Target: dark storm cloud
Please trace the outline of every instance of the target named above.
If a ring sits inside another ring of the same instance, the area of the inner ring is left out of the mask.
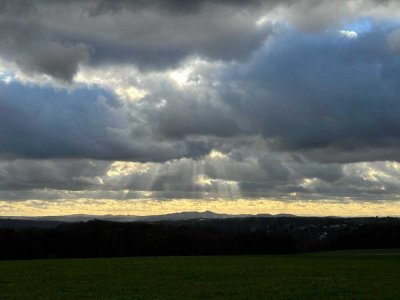
[[[299,19],[304,9],[308,9],[308,16],[302,16],[302,19],[310,21],[309,17],[315,13],[310,8],[317,9],[320,19],[327,18],[330,22],[335,16],[329,13],[328,8],[333,8],[338,12],[347,12],[349,13],[361,8],[367,10],[373,7],[389,7],[397,4],[397,0],[352,0],[344,2],[339,0],[303,0],[299,1],[295,0],[250,0],[246,1],[236,0],[195,0],[191,1],[179,0],[140,0],[136,1],[122,0],[95,0],[86,2],[90,3],[86,7],[92,11],[92,13],[117,12],[124,9],[133,10],[153,9],[154,10],[167,11],[175,13],[196,13],[205,6],[213,4],[237,7],[237,9],[250,8],[259,8],[264,7],[271,9],[278,7],[282,7],[286,9],[292,9],[293,13],[297,11]],[[56,2],[66,2],[60,1],[42,0],[50,4]],[[73,0],[68,3],[78,2],[82,2]],[[336,18],[342,17],[337,14]],[[31,1],[23,1],[26,3]]]
[[[181,139],[187,136],[193,135],[226,137],[231,137],[237,135],[239,131],[238,124],[235,119],[235,113],[230,106],[220,101],[220,99],[216,98],[210,93],[204,94],[204,90],[197,90],[194,88],[187,91],[181,91],[174,89],[163,89],[161,96],[167,101],[157,109],[154,109],[160,99],[151,97],[141,100],[147,104],[156,103],[148,106],[142,111],[147,114],[149,125],[153,126],[162,135],[171,139]]]
[[[239,111],[253,122],[255,131],[259,130],[274,149],[305,153],[317,160],[342,162],[349,161],[382,160],[400,160],[398,149],[400,145],[400,125],[398,118],[400,113],[399,94],[400,57],[388,43],[388,36],[393,30],[377,28],[371,31],[359,34],[357,38],[348,38],[338,33],[304,34],[291,30],[255,56],[252,63],[239,67],[235,66],[226,71],[225,81],[234,87],[222,93],[226,101],[236,106]]]
[[[278,23],[289,23],[305,30],[317,31],[328,28],[337,28],[344,20],[351,21],[359,15],[367,14],[374,10],[392,12],[398,5],[393,1],[319,1],[309,0],[295,1],[291,0],[249,1],[211,1],[207,0],[185,1],[176,0],[164,1],[112,1],[104,0],[82,1],[50,1],[46,0],[30,1],[23,1],[2,1],[0,8],[0,55],[15,63],[26,72],[42,73],[66,82],[71,82],[80,65],[85,64],[100,65],[116,63],[134,65],[142,70],[161,70],[175,67],[189,57],[198,56],[213,60],[231,61],[249,58],[252,53],[261,47],[274,31],[276,20],[275,13],[279,16]],[[264,22],[257,24],[260,18],[264,18]]]
[[[6,1],[0,8],[0,55],[14,62],[26,72],[42,73],[66,82],[71,82],[79,67],[83,63],[99,65],[113,63],[125,63],[132,64],[144,70],[162,69],[177,66],[182,60],[194,55],[203,56],[210,59],[225,60],[242,59],[248,56],[263,43],[271,30],[265,26],[256,26],[254,17],[257,12],[252,3],[242,4],[235,2],[223,1],[216,3],[208,1],[207,5],[201,1],[170,1],[166,2],[150,1],[89,1],[85,2],[77,1],[66,2],[62,1]],[[243,9],[249,8],[252,12]]]
[[[33,72],[42,73],[49,75],[67,82],[71,82],[78,69],[79,64],[88,59],[88,47],[83,44],[78,44],[70,46],[59,43],[52,42],[44,45],[37,45],[32,47],[28,55],[27,54],[23,55],[17,59],[17,63],[25,69],[33,71]]]
[[[36,158],[40,159],[55,158],[88,158],[112,160],[161,161],[188,156],[193,157],[201,156],[211,150],[209,145],[201,140],[167,140],[160,136],[152,136],[149,125],[141,123],[140,116],[136,115],[131,116],[130,111],[126,109],[110,94],[100,89],[78,89],[71,92],[49,88],[30,87],[15,83],[6,84],[0,82],[0,158]]]
[[[103,175],[108,170],[110,163],[103,161],[77,160],[13,160],[11,161],[0,161],[0,190],[4,191],[21,190],[50,189],[73,190],[84,190],[92,188],[98,188],[99,182],[97,177]]]
[[[38,21],[22,13],[9,14],[7,10],[0,11],[0,55],[7,60],[14,61],[26,72],[31,73],[47,74],[48,75],[66,82],[70,82],[78,70],[79,64],[87,60],[89,56],[89,49],[87,45],[80,43],[74,43],[62,42],[58,40],[50,41],[46,35],[46,31]]]
[[[253,14],[247,14],[230,7],[217,6],[203,9],[195,13],[173,15],[152,10],[129,11],[125,10],[119,11],[115,14],[109,13],[86,17],[73,8],[68,16],[62,16],[53,22],[61,22],[62,26],[55,26],[58,35],[75,42],[82,42],[90,45],[93,49],[90,62],[94,64],[115,63],[131,63],[144,70],[159,69],[174,67],[187,57],[196,55],[211,59],[224,60],[242,59],[247,57],[264,42],[271,30],[265,26],[260,27],[256,26]]]
[[[211,0],[195,0],[191,1],[177,0],[168,0],[164,1],[156,0],[148,0],[150,1],[143,0],[135,1],[123,0],[119,1],[105,0],[100,0],[96,1],[93,1],[90,7],[90,11],[92,15],[103,14],[111,11],[115,13],[125,9],[136,11],[146,9],[150,9],[169,12],[175,14],[189,14],[198,13],[205,5],[214,4],[240,7],[260,7],[263,1],[259,0],[242,1],[238,0],[219,0],[215,1]],[[275,3],[280,1],[271,0],[265,2]]]

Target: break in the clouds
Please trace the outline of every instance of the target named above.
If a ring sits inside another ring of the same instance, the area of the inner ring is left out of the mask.
[[[11,203],[35,200],[51,203],[66,201],[104,201],[192,199],[196,201],[219,199],[242,200],[273,199],[281,201],[353,201],[367,203],[383,200],[398,206],[400,166],[400,14],[398,1],[314,1],[310,0],[230,1],[110,1],[102,0],[80,1],[0,1],[0,200]]]

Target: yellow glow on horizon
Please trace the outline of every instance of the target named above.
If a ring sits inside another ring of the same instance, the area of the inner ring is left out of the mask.
[[[366,202],[347,200],[343,201],[325,200],[279,200],[259,199],[247,200],[243,199],[237,200],[228,200],[224,199],[206,200],[181,199],[177,200],[150,200],[146,199],[136,200],[83,199],[78,199],[74,200],[61,200],[57,201],[35,200],[29,200],[16,202],[0,201],[0,216],[41,216],[79,214],[102,215],[108,214],[119,215],[154,215],[188,211],[203,211],[210,210],[217,213],[240,214],[260,214],[264,213],[273,214],[285,213],[303,216],[400,216],[400,201],[386,201]]]

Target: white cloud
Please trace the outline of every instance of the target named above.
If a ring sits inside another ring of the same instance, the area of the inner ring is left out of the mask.
[[[349,30],[340,30],[339,33],[344,36],[350,39],[353,39],[358,37],[358,36],[357,32]]]

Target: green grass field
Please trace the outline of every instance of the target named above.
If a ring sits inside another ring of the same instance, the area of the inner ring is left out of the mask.
[[[400,251],[355,251],[286,256],[160,257],[95,259],[11,261],[0,261],[0,299],[177,299],[400,299]]]

